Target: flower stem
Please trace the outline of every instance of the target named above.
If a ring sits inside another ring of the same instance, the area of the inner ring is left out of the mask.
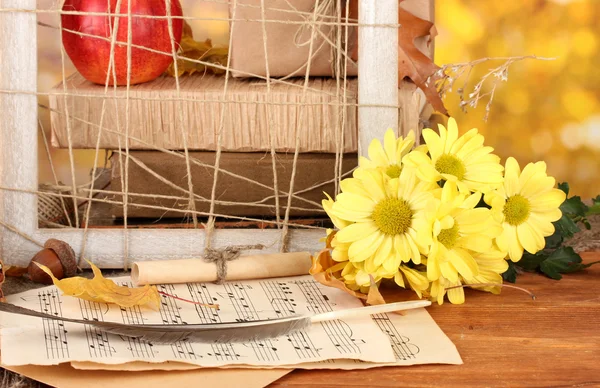
[[[217,304],[207,304],[190,300],[182,298],[166,293],[162,291],[158,291],[159,294],[176,299],[182,301],[193,304],[198,305],[209,308],[219,309],[219,305]]]
[[[526,293],[534,300],[536,299],[536,296],[530,291],[524,288],[512,285],[507,284],[493,283],[481,283],[479,284],[467,284],[450,287],[446,288],[446,290],[454,289],[459,288],[470,287],[474,288],[481,287],[506,287],[516,289]]]
[[[593,215],[600,214],[600,204],[597,203],[592,206],[589,207],[585,215],[588,216]]]

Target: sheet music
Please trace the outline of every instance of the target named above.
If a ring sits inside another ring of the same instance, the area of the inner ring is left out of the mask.
[[[356,319],[330,321],[312,325],[310,329],[269,340],[227,344],[205,344],[182,341],[170,345],[156,344],[106,333],[91,326],[60,322],[46,319],[0,314],[1,332],[2,363],[8,365],[51,365],[73,361],[85,361],[102,364],[123,364],[138,361],[153,363],[177,362],[205,367],[241,366],[278,366],[303,364],[307,368],[361,368],[381,364],[410,364],[426,362],[452,362],[460,359],[453,345],[424,310],[403,317],[395,314]],[[65,296],[53,286],[9,296],[7,302],[54,315],[90,320],[120,322],[128,324],[178,324],[239,322],[324,312],[361,306],[360,301],[342,291],[321,285],[308,276],[286,278],[230,282],[220,285],[210,283],[202,284],[158,285],[160,290],[172,295],[199,302],[220,304],[218,310],[189,303],[162,295],[159,312],[143,307],[123,308],[113,305],[96,303]],[[431,328],[427,326],[422,338],[413,337],[424,328],[414,328],[410,338],[402,326],[410,322],[409,317],[419,315],[420,325],[424,324],[423,313],[437,331],[433,337],[445,339],[457,357],[436,361],[435,355],[441,349],[427,348],[425,353],[422,343],[431,341]],[[113,278],[117,283],[131,286],[130,278]],[[430,355],[435,361],[427,361]]]

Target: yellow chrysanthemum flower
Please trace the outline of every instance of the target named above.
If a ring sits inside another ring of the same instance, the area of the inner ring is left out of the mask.
[[[475,127],[459,138],[456,120],[449,118],[447,130],[444,126],[439,125],[440,136],[431,129],[423,129],[423,135],[429,155],[416,150],[409,153],[403,160],[405,165],[416,169],[419,178],[427,182],[437,182],[441,180],[452,181],[456,183],[461,192],[481,191],[486,192],[501,185],[503,181],[502,173],[503,169],[499,157],[491,153],[494,148],[483,146],[484,138]]]
[[[359,168],[370,169],[378,169],[392,178],[399,178],[402,167],[401,163],[404,156],[408,154],[415,142],[415,133],[411,130],[405,138],[401,137],[397,137],[392,129],[388,129],[384,136],[383,147],[379,139],[374,139],[370,144],[368,151],[369,158],[359,157]]]
[[[448,294],[448,300],[453,304],[463,304],[465,300],[463,288],[457,288],[447,289],[452,287],[461,285],[461,281],[451,282],[443,277],[440,278],[432,282],[429,292],[431,300],[436,301],[439,305],[443,304],[445,295]]]
[[[499,286],[490,285],[474,288],[477,290],[490,292],[495,294],[499,294],[503,280],[501,275],[508,269],[508,265],[505,259],[507,253],[499,250],[494,246],[489,251],[478,253],[474,253],[473,256],[478,268],[478,274],[472,277],[464,277],[460,276],[458,280],[453,282],[447,279],[442,276],[431,283],[430,294],[431,299],[438,302],[438,304],[443,304],[445,295],[448,294],[448,300],[453,304],[461,304],[465,302],[464,288],[460,287],[456,288],[451,288],[455,286],[485,284],[496,284]]]
[[[507,253],[498,249],[496,245],[493,247],[490,251],[475,254],[474,257],[479,269],[479,274],[471,278],[464,278],[462,283],[471,285],[480,284],[502,284],[503,282],[502,274],[508,270],[508,264],[505,259]],[[500,294],[501,287],[496,286],[477,287],[476,289],[490,292],[496,294]]]
[[[545,237],[552,235],[554,231],[553,222],[561,218],[562,213],[559,207],[564,201],[566,197],[564,192],[555,188],[555,178],[546,175],[546,166],[545,162],[530,163],[521,172],[518,162],[511,157],[506,160],[504,185],[497,190],[486,195],[486,202],[491,205],[497,220],[502,223],[503,233],[496,240],[500,249],[508,252],[510,259],[515,262],[520,260],[525,250],[533,254],[545,248]]]
[[[401,265],[398,272],[394,275],[394,279],[397,284],[405,289],[408,282],[409,287],[421,298],[424,292],[428,289],[430,284],[425,273],[413,268],[408,267],[404,265]]]
[[[433,239],[427,262],[427,275],[430,281],[434,281],[442,277],[454,284],[459,281],[459,276],[471,279],[478,275],[479,271],[477,263],[473,256],[474,254],[489,251],[493,243],[493,239],[499,236],[502,232],[502,226],[492,218],[492,212],[486,208],[475,208],[481,198],[481,193],[476,193],[469,196],[459,193],[456,184],[451,181],[447,181],[441,191],[441,200],[438,205],[435,222],[433,228]]]
[[[339,257],[334,260],[343,259],[342,254],[359,269],[355,273],[349,272],[358,286],[367,286],[370,280],[368,274],[380,279],[383,277],[392,278],[401,270],[408,278],[407,272],[401,268],[401,264],[411,261],[416,264],[421,263],[421,253],[426,254],[431,240],[431,214],[426,210],[435,208],[436,199],[423,183],[419,181],[412,170],[403,170],[398,178],[390,178],[378,170],[364,170],[355,172],[355,178],[347,179],[340,184],[342,190],[328,213],[351,224],[341,228],[334,238],[341,245]],[[337,246],[332,255],[336,255]],[[342,253],[346,246],[348,251]]]

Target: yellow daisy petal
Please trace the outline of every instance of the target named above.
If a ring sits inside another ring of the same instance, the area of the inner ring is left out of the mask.
[[[520,171],[519,166],[517,162],[513,157],[509,157],[506,162],[505,171],[505,178],[504,185],[505,191],[507,196],[513,196],[519,192],[519,177]]]
[[[353,242],[350,246],[348,252],[349,260],[353,262],[361,262],[365,260],[376,252],[384,238],[384,236],[381,232],[377,231],[375,233]]]
[[[545,245],[545,241],[543,236],[527,222],[517,226],[517,235],[520,243],[523,247],[526,250],[530,253],[534,254],[543,249]]]
[[[566,194],[561,190],[557,189],[553,189],[550,191],[539,194],[530,197],[531,206],[532,210],[544,210],[550,208],[557,208],[564,202],[566,198]]]
[[[479,271],[477,263],[470,253],[463,249],[454,249],[451,251],[449,251],[450,262],[462,277],[472,277],[478,274]]]
[[[373,162],[379,165],[387,165],[389,162],[381,144],[381,143],[378,139],[374,139],[370,144],[368,150],[369,159]]]
[[[388,129],[384,136],[384,150],[387,156],[388,163],[392,163],[397,160],[396,153],[396,135],[392,129]]]
[[[422,136],[427,146],[428,150],[431,155],[432,159],[436,159],[443,154],[444,150],[444,145],[441,140],[440,137],[434,130],[427,128],[422,131]],[[440,131],[442,131],[443,126],[440,126]]]
[[[356,223],[350,225],[344,228],[337,233],[335,237],[339,242],[344,243],[351,243],[361,239],[365,238],[378,231],[378,227],[376,225],[373,221],[364,222]]]
[[[509,257],[513,262],[517,262],[522,258],[523,252],[523,248],[519,241],[517,234],[517,228],[511,225],[505,224],[505,229],[508,248],[508,253]]]

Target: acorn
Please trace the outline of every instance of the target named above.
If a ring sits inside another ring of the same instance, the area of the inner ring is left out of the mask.
[[[75,253],[68,243],[55,239],[48,239],[44,245],[43,249],[33,257],[28,267],[28,273],[30,278],[33,282],[45,284],[52,284],[52,279],[35,264],[34,261],[49,268],[55,277],[60,280],[61,279],[74,276],[77,272],[77,262]]]

